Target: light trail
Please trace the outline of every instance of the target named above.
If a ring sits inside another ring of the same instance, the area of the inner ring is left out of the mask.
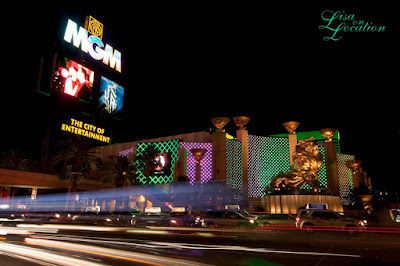
[[[360,241],[346,240],[341,240],[321,239],[315,241],[324,242],[341,243],[359,244],[370,244],[375,246],[378,245],[400,245],[400,242],[391,242],[373,241]]]
[[[145,187],[139,186],[115,189],[108,189],[93,191],[75,192],[73,197],[67,193],[63,193],[40,195],[37,196],[33,203],[31,200],[27,201],[25,196],[17,196],[9,199],[8,203],[2,206],[9,212],[27,212],[25,213],[35,212],[66,213],[76,211],[82,211],[81,208],[92,207],[100,207],[101,205],[88,204],[82,202],[102,202],[112,200],[121,201],[130,197],[146,197],[150,196],[162,199],[160,207],[162,211],[170,211],[170,208],[164,203],[169,203],[169,205],[184,206],[193,205],[193,202],[187,200],[191,195],[201,193],[203,189],[202,187],[193,186],[189,184],[183,184],[173,183],[170,189],[174,191],[174,194],[179,195],[177,202],[171,202],[172,200],[168,193],[156,186]],[[211,194],[221,194],[219,182],[207,182],[207,191]],[[196,202],[196,211],[207,211],[210,207],[208,201]],[[226,190],[221,193],[228,197],[234,199],[233,191]],[[70,205],[66,210],[66,202],[75,202],[76,206],[74,210]],[[130,211],[128,207],[122,211]],[[19,206],[25,206],[22,210]],[[79,197],[79,200],[73,200]]]
[[[32,234],[33,232],[44,233],[54,233],[54,234],[58,232],[58,229],[56,228],[40,227],[31,226],[33,227],[27,226],[18,226],[17,224],[17,227],[14,227],[0,226],[0,235],[15,234]]]
[[[304,231],[304,229],[281,227],[258,227],[249,229],[237,228],[200,228],[178,227],[162,227],[146,226],[146,228],[124,227],[102,226],[81,225],[71,224],[27,224],[19,223],[14,227],[0,226],[0,235],[6,235],[7,232],[15,234],[25,234],[28,230],[28,234],[33,232],[42,233],[56,233],[60,230],[86,231],[115,232],[123,232],[131,234],[151,234],[156,235],[179,234],[179,231],[192,232],[192,234],[186,233],[183,235],[195,235],[203,237],[236,237],[235,233],[247,233],[251,234],[266,233],[284,232],[297,231]],[[334,228],[327,226],[315,226],[312,231],[319,232],[351,232],[365,234],[381,233],[390,234],[400,234],[400,228],[388,227],[368,227],[367,229],[357,228]],[[228,235],[226,233],[232,233],[234,234]],[[16,232],[21,229],[20,233]],[[216,233],[224,233],[226,234],[218,234]],[[24,232],[21,230],[27,230]]]
[[[47,229],[61,230],[59,229],[68,230],[75,230],[94,231],[102,231],[106,232],[113,231],[127,231],[125,230],[130,229],[132,228],[118,227],[94,226],[73,225],[64,224],[17,224],[17,227],[22,228],[26,228],[34,230]]]
[[[0,255],[2,255],[14,258],[21,260],[23,260],[37,264],[45,266],[52,266],[55,264],[51,264],[46,262],[31,258],[24,256],[19,255],[7,252],[4,252],[0,251]]]
[[[111,245],[109,244],[117,245],[130,246],[142,248],[144,247],[151,248],[163,248],[163,246],[156,246],[153,244],[145,244],[144,242],[136,243],[131,242],[127,242],[127,239],[115,238],[99,238],[78,236],[74,237],[70,236],[45,236],[41,235],[40,238],[52,240],[65,241],[71,241],[88,243],[92,244],[94,243],[104,245]]]
[[[42,246],[67,250],[86,253],[98,256],[108,257],[116,259],[124,260],[152,265],[157,266],[161,265],[174,266],[181,266],[208,265],[206,264],[190,261],[174,259],[152,255],[145,254],[134,252],[101,247],[92,246],[51,240],[42,239],[26,238],[25,241],[26,243],[31,245]]]
[[[221,245],[214,245],[192,244],[184,243],[150,242],[147,243],[153,243],[157,245],[163,245],[171,247],[176,248],[197,249],[196,250],[202,249],[206,250],[207,249],[217,250],[236,251],[246,251],[250,252],[269,253],[291,254],[300,255],[326,256],[350,257],[358,258],[362,256],[359,255],[345,254],[314,252],[289,251],[285,250],[277,250],[261,248],[255,248],[239,246]]]
[[[74,241],[78,241],[91,243],[106,244],[114,244],[126,246],[132,246],[152,248],[173,249],[180,249],[203,250],[213,250],[236,251],[241,251],[263,253],[268,253],[289,254],[300,255],[323,256],[350,257],[356,258],[360,258],[360,255],[346,254],[333,253],[319,252],[304,252],[300,251],[278,250],[262,248],[256,248],[240,246],[222,245],[212,245],[181,243],[162,242],[152,241],[147,241],[143,240],[139,243],[135,243],[124,241],[118,241],[122,239],[113,239],[103,238],[99,239],[91,238],[84,239],[80,237],[62,237],[62,238],[50,236],[44,236],[45,238]]]
[[[53,265],[74,266],[79,265],[86,266],[90,266],[105,265],[103,264],[95,263],[84,260],[62,255],[56,254],[54,252],[46,251],[35,248],[19,245],[1,242],[0,243],[0,251],[17,255],[19,256],[31,258],[35,260],[52,263]]]

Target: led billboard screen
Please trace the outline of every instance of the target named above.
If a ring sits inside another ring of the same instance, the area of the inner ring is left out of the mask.
[[[114,114],[121,110],[123,106],[124,91],[124,87],[123,87],[116,83],[108,79],[103,76],[101,76],[100,81],[100,95],[98,103],[100,108],[104,111],[110,114]]]
[[[170,175],[171,173],[171,157],[169,153],[161,153],[157,155],[154,161],[155,166],[154,169],[154,174],[155,176]]]
[[[90,100],[94,79],[94,72],[88,68],[81,65],[72,60],[65,57],[63,57],[58,60],[55,71],[53,82],[53,89],[60,91],[68,95],[81,98],[81,99]]]
[[[138,142],[136,152],[136,163],[137,167],[136,172],[136,176],[138,181],[143,184],[154,184],[171,183],[173,180],[173,171],[175,162],[178,160],[179,139],[175,139],[173,140],[157,142]],[[154,162],[154,167],[149,168],[148,165],[146,168],[145,158],[147,153],[147,149],[151,147],[155,148],[154,149],[159,151],[150,159]],[[159,156],[164,155],[161,157]]]

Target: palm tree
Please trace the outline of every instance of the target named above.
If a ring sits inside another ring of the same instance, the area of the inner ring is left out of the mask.
[[[130,159],[126,156],[110,156],[109,160],[105,162],[100,169],[99,174],[100,179],[105,183],[113,183],[116,188],[121,188],[125,186],[137,185],[137,181],[135,177],[135,164],[134,166],[135,161],[134,159]]]
[[[154,174],[155,164],[155,160],[160,151],[152,145],[149,145],[142,153],[136,156],[137,162],[137,169],[141,169],[143,174],[146,178],[146,182],[148,185],[149,181],[149,177],[153,172]]]
[[[99,177],[104,183],[108,182],[114,184],[117,189],[122,188],[126,186],[137,185],[138,183],[135,176],[135,159],[129,159],[128,156],[110,156],[108,161],[105,162],[99,170]],[[117,197],[116,199],[115,206],[117,211],[123,208],[127,209],[129,204],[129,196],[127,197]]]
[[[97,158],[98,158],[95,148],[90,147],[87,139],[80,136],[72,136],[74,137],[69,137],[65,140],[59,141],[59,150],[56,155],[52,159],[51,163],[59,172],[59,178],[63,180],[68,180],[69,184],[69,188],[68,192],[76,192],[79,183],[83,178],[85,173],[87,173],[92,170],[96,169]]]
[[[16,170],[25,171],[32,171],[37,169],[37,162],[27,156],[27,155],[24,151],[18,150],[10,150],[7,152],[5,152],[1,154],[0,161],[0,167],[3,168]]]

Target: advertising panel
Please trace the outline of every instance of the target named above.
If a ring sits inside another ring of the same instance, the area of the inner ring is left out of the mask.
[[[64,93],[68,95],[80,98],[86,100],[90,100],[94,79],[94,72],[88,68],[81,65],[76,62],[65,57],[61,57],[57,62],[53,80],[53,89]]]
[[[103,24],[91,17],[89,23],[88,27],[89,31],[82,27],[73,21],[69,19],[66,26],[64,37],[64,41],[71,44],[77,48],[80,47],[81,51],[90,55],[92,59],[103,62],[103,64],[107,65],[111,68],[121,73],[121,53],[108,44],[102,41],[103,29]]]
[[[111,137],[106,135],[105,132],[106,132],[105,128],[100,127],[96,125],[79,120],[78,119],[70,118],[70,120],[66,123],[62,123],[61,126],[61,130],[67,132],[77,135],[100,141],[106,143],[110,143],[111,139]]]
[[[110,114],[114,114],[121,110],[123,106],[124,92],[124,87],[123,87],[116,83],[108,79],[103,76],[101,76],[100,81],[100,86],[99,90],[100,92],[100,96],[98,102],[99,108],[104,111]]]
[[[154,161],[155,166],[154,169],[154,175],[156,176],[169,175],[171,172],[171,157],[169,153],[161,153],[157,155]]]

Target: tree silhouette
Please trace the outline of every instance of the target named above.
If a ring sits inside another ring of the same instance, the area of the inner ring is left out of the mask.
[[[95,148],[90,147],[88,140],[86,138],[79,136],[73,136],[63,140],[59,141],[58,146],[59,149],[55,156],[52,158],[51,163],[59,174],[59,178],[62,180],[68,180],[69,184],[69,192],[76,192],[78,186],[80,182],[83,178],[84,174],[92,170],[96,169],[96,165],[98,156]]]
[[[0,167],[3,168],[16,170],[25,171],[32,171],[37,170],[37,162],[29,157],[24,151],[18,150],[9,150],[9,151],[2,153],[0,157]]]
[[[120,188],[126,186],[137,185],[138,183],[135,177],[135,159],[130,159],[126,156],[110,156],[109,160],[104,163],[100,169],[99,174],[100,180],[106,183],[107,182],[114,184],[116,188]]]

